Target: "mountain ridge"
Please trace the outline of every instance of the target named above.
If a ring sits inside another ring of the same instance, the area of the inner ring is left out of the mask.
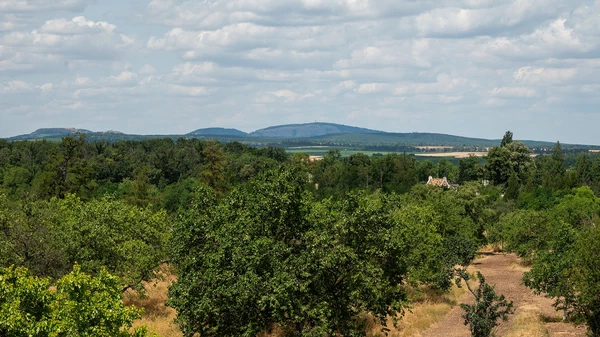
[[[382,133],[387,133],[383,131],[369,129],[365,128],[333,123],[317,122],[312,123],[294,124],[288,124],[272,126],[260,129],[248,134],[252,137],[283,138],[305,138],[316,137],[325,135],[355,133],[359,134]]]
[[[207,128],[201,128],[188,133],[185,135],[211,136],[209,135],[220,136],[239,136],[241,137],[248,136],[248,133],[239,130],[234,128],[212,127]]]
[[[239,141],[254,146],[264,146],[287,147],[303,145],[313,146],[320,145],[366,148],[368,147],[429,146],[476,147],[491,147],[500,145],[500,139],[490,139],[458,136],[449,134],[425,132],[395,133],[333,123],[314,122],[302,124],[287,124],[271,126],[248,133],[232,128],[213,127],[197,129],[186,134],[150,134],[146,135],[128,134],[117,131],[108,131],[96,132],[85,129],[71,128],[40,128],[29,134],[20,135],[4,139],[11,141],[16,140],[32,140],[43,139],[59,141],[64,137],[73,135],[77,133],[85,133],[89,141],[97,140],[113,142],[124,140],[132,141],[156,138],[170,138],[174,140],[182,138],[214,139],[222,142]],[[525,145],[543,150],[554,146],[555,142],[528,140],[521,140]],[[600,146],[589,144],[571,144],[561,143],[563,148],[600,149]]]

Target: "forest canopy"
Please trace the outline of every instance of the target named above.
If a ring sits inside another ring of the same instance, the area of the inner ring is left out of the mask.
[[[406,287],[427,287],[443,291],[451,286],[456,265],[467,266],[485,243],[517,254],[533,264],[522,280],[535,292],[549,296],[568,319],[586,322],[591,332],[600,333],[600,310],[598,273],[600,198],[600,156],[593,153],[565,153],[558,142],[548,155],[532,156],[530,149],[507,133],[498,146],[492,147],[485,158],[470,157],[457,160],[420,160],[403,152],[373,157],[359,152],[345,157],[335,149],[316,162],[304,153],[289,154],[277,147],[256,148],[237,142],[222,143],[195,139],[155,139],[115,142],[89,141],[81,134],[58,141],[0,141],[0,269],[0,335],[17,336],[30,334],[25,327],[68,318],[69,312],[55,313],[56,306],[80,308],[70,288],[73,283],[96,288],[98,296],[106,292],[98,307],[80,310],[122,310],[113,326],[128,327],[138,311],[122,307],[120,294],[127,289],[142,290],[144,282],[155,278],[157,269],[165,263],[174,266],[179,280],[169,289],[169,304],[179,312],[177,321],[186,336],[254,336],[277,325],[291,335],[364,335],[360,314],[369,312],[383,325],[406,310],[411,302]],[[34,296],[35,308],[16,308],[23,296]],[[429,177],[446,178],[447,187],[425,186]]]

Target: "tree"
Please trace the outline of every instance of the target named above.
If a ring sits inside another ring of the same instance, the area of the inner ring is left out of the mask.
[[[156,212],[148,208],[142,208],[131,206],[108,197],[83,203],[77,196],[67,195],[64,200],[53,199],[49,205],[54,215],[52,226],[60,234],[67,259],[68,266],[78,263],[83,271],[96,274],[101,268],[105,268],[113,274],[119,277],[123,290],[132,287],[138,290],[143,290],[141,282],[154,278],[154,272],[166,256],[166,245],[170,235],[170,223],[165,210]]]
[[[136,328],[132,333],[128,332],[134,320],[141,317],[141,311],[134,307],[125,307],[122,300],[122,295],[117,278],[111,275],[103,269],[94,276],[82,273],[77,265],[72,272],[58,280],[54,291],[50,286],[50,279],[31,276],[25,267],[0,268],[0,335],[4,337],[23,337],[30,336],[39,337],[62,336],[101,337],[146,337],[147,331],[145,327]]]
[[[437,167],[437,176],[440,177],[447,177],[448,181],[452,182],[453,181],[455,180],[455,177],[457,169],[456,168],[451,162],[444,158],[443,158],[439,160]]]
[[[202,152],[202,168],[200,173],[200,177],[202,181],[212,188],[218,191],[222,190],[226,181],[226,177],[224,173],[225,167],[227,163],[227,159],[220,144],[215,141],[207,141]]]
[[[429,176],[436,176],[436,168],[432,161],[428,160],[424,160],[417,165],[416,170],[416,175],[419,182],[425,182],[427,181]]]
[[[464,304],[460,304],[461,308],[466,312],[461,317],[465,319],[464,324],[469,326],[472,337],[487,337],[491,335],[492,331],[498,324],[497,319],[508,321],[508,315],[514,313],[512,301],[508,302],[503,295],[498,296],[495,292],[494,287],[487,284],[484,277],[480,272],[476,272],[479,283],[478,288],[474,291],[468,283],[470,277],[465,269],[457,269],[458,277],[456,281],[458,286],[463,279],[469,291],[475,298],[475,303],[472,305]]]
[[[519,179],[514,171],[510,176],[507,183],[507,187],[505,193],[505,197],[509,200],[515,200],[518,198],[520,191],[520,186]]]
[[[504,147],[508,145],[513,142],[513,133],[510,131],[506,131],[501,142],[501,143],[500,147]]]
[[[566,187],[565,180],[565,157],[562,151],[562,146],[558,141],[552,149],[551,154],[549,160],[545,162],[543,169],[543,183],[545,187],[550,188],[554,190],[558,190]]]
[[[457,180],[459,184],[469,181],[474,181],[479,180],[481,175],[482,167],[477,157],[473,155],[469,155],[469,157],[461,159],[459,162],[458,173],[458,178]]]
[[[179,276],[177,281],[169,290],[169,305],[177,309],[180,326],[186,337],[198,333],[203,336],[253,336],[278,324],[291,335],[318,336],[341,334],[347,336],[360,336],[363,332],[357,315],[364,311],[370,312],[384,324],[388,316],[393,316],[402,309],[406,299],[406,293],[398,284],[402,283],[408,269],[401,256],[392,253],[407,247],[389,236],[398,228],[388,219],[393,203],[380,194],[369,196],[351,193],[343,200],[335,201],[328,199],[316,204],[304,190],[306,178],[300,170],[280,168],[266,173],[242,187],[235,189],[224,199],[219,202],[209,188],[197,190],[195,202],[177,223],[173,233],[172,257],[178,268]]]
[[[600,288],[600,272],[598,266],[598,257],[600,253],[600,229],[595,225],[586,226],[582,228],[576,228],[562,221],[553,232],[555,236],[550,245],[549,249],[540,251],[534,256],[532,269],[524,274],[523,278],[524,284],[533,289],[536,294],[542,293],[555,300],[554,305],[558,310],[563,310],[563,318],[568,318],[585,321],[592,336],[600,336]]]
[[[487,178],[497,185],[506,183],[513,171],[521,181],[526,181],[533,164],[531,157],[531,150],[520,141],[513,141],[511,132],[509,143],[507,135],[503,141],[503,145],[499,147],[494,147],[490,149],[486,157],[485,169],[487,173]]]

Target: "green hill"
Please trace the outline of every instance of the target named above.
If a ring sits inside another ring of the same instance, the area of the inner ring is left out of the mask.
[[[230,128],[213,127],[211,128],[204,128],[198,129],[185,135],[192,136],[194,135],[199,136],[225,136],[244,137],[248,135],[247,133],[236,129]]]
[[[305,124],[293,124],[274,126],[269,127],[255,131],[249,134],[252,137],[279,138],[306,138],[313,137],[336,134],[367,134],[383,133],[385,132],[363,128],[331,123],[307,123]]]
[[[86,129],[66,128],[41,128],[29,134],[26,134],[12,137],[8,139],[15,140],[42,139],[46,139],[61,138],[65,136],[73,135],[77,133],[90,133],[91,131]]]

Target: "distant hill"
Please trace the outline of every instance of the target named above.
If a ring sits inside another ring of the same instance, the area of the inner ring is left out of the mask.
[[[491,139],[473,138],[436,133],[423,133],[419,132],[405,133],[393,133],[331,123],[308,123],[273,126],[258,130],[249,134],[236,129],[215,127],[198,129],[184,135],[180,134],[146,135],[125,134],[117,131],[94,132],[86,129],[66,128],[42,128],[31,133],[8,138],[8,140],[27,140],[44,139],[54,141],[60,141],[63,137],[85,132],[87,141],[101,141],[116,142],[121,140],[134,141],[159,138],[169,138],[175,140],[182,138],[213,139],[224,143],[238,141],[256,147],[265,147],[270,146],[286,148],[311,147],[327,147],[358,150],[403,152],[413,152],[417,146],[449,146],[459,150],[474,151],[486,151],[486,148],[500,145],[500,139]],[[549,142],[530,140],[521,140],[524,144],[531,148],[537,153],[546,153],[554,146],[555,142]],[[567,144],[562,143],[563,150],[574,151],[600,150],[600,146],[590,145]]]
[[[274,126],[269,127],[255,131],[249,134],[252,137],[279,138],[306,138],[313,137],[336,134],[371,134],[383,133],[385,132],[363,128],[331,123],[308,123],[306,124],[294,124]]]
[[[68,128],[41,128],[29,134],[19,135],[8,139],[15,140],[39,139],[54,138],[58,138],[66,136],[73,135],[77,133],[91,133],[92,131],[84,129]]]
[[[249,135],[247,133],[236,129],[230,128],[213,127],[211,128],[204,128],[198,129],[185,135],[204,136],[225,136],[244,137]]]

